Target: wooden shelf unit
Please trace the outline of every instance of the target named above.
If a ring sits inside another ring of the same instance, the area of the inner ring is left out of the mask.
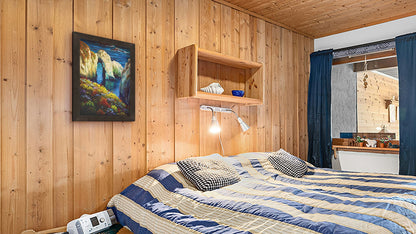
[[[177,95],[178,98],[196,98],[200,99],[234,103],[242,105],[262,105],[264,97],[264,85],[263,64],[238,58],[231,56],[198,48],[197,45],[194,44],[178,50],[178,64]],[[223,94],[213,94],[200,91],[201,87],[207,86],[214,82],[219,83],[225,90]],[[245,97],[240,97],[232,96],[231,91],[236,89],[245,90]]]

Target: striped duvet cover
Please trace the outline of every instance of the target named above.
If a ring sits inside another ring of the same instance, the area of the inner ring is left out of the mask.
[[[198,191],[181,173],[175,164],[166,164],[155,169],[112,198],[107,207],[113,209],[120,223],[136,233],[282,233],[416,233],[416,177],[395,175],[345,172],[318,168],[309,165],[307,174],[300,179],[287,176],[274,169],[264,153],[248,153],[225,158],[229,163],[234,165],[242,179],[239,183],[209,192]]]

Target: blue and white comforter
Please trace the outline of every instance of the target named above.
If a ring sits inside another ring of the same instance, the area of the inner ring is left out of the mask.
[[[416,177],[395,175],[343,172],[309,166],[307,174],[300,179],[287,176],[274,169],[264,153],[248,153],[223,159],[234,165],[242,179],[239,183],[212,191],[204,192],[198,191],[181,173],[176,164],[166,164],[155,169],[112,198],[107,207],[113,209],[120,223],[136,233],[295,233],[416,233]]]

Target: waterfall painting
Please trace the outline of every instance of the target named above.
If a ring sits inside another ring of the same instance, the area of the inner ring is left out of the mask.
[[[73,58],[72,107],[73,105],[72,115],[74,121],[134,121],[135,117],[135,44],[74,32],[73,33]]]

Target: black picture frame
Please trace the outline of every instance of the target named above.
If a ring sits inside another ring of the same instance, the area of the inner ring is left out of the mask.
[[[72,32],[72,121],[135,121],[135,44],[76,32]],[[83,66],[81,67],[81,61]]]

